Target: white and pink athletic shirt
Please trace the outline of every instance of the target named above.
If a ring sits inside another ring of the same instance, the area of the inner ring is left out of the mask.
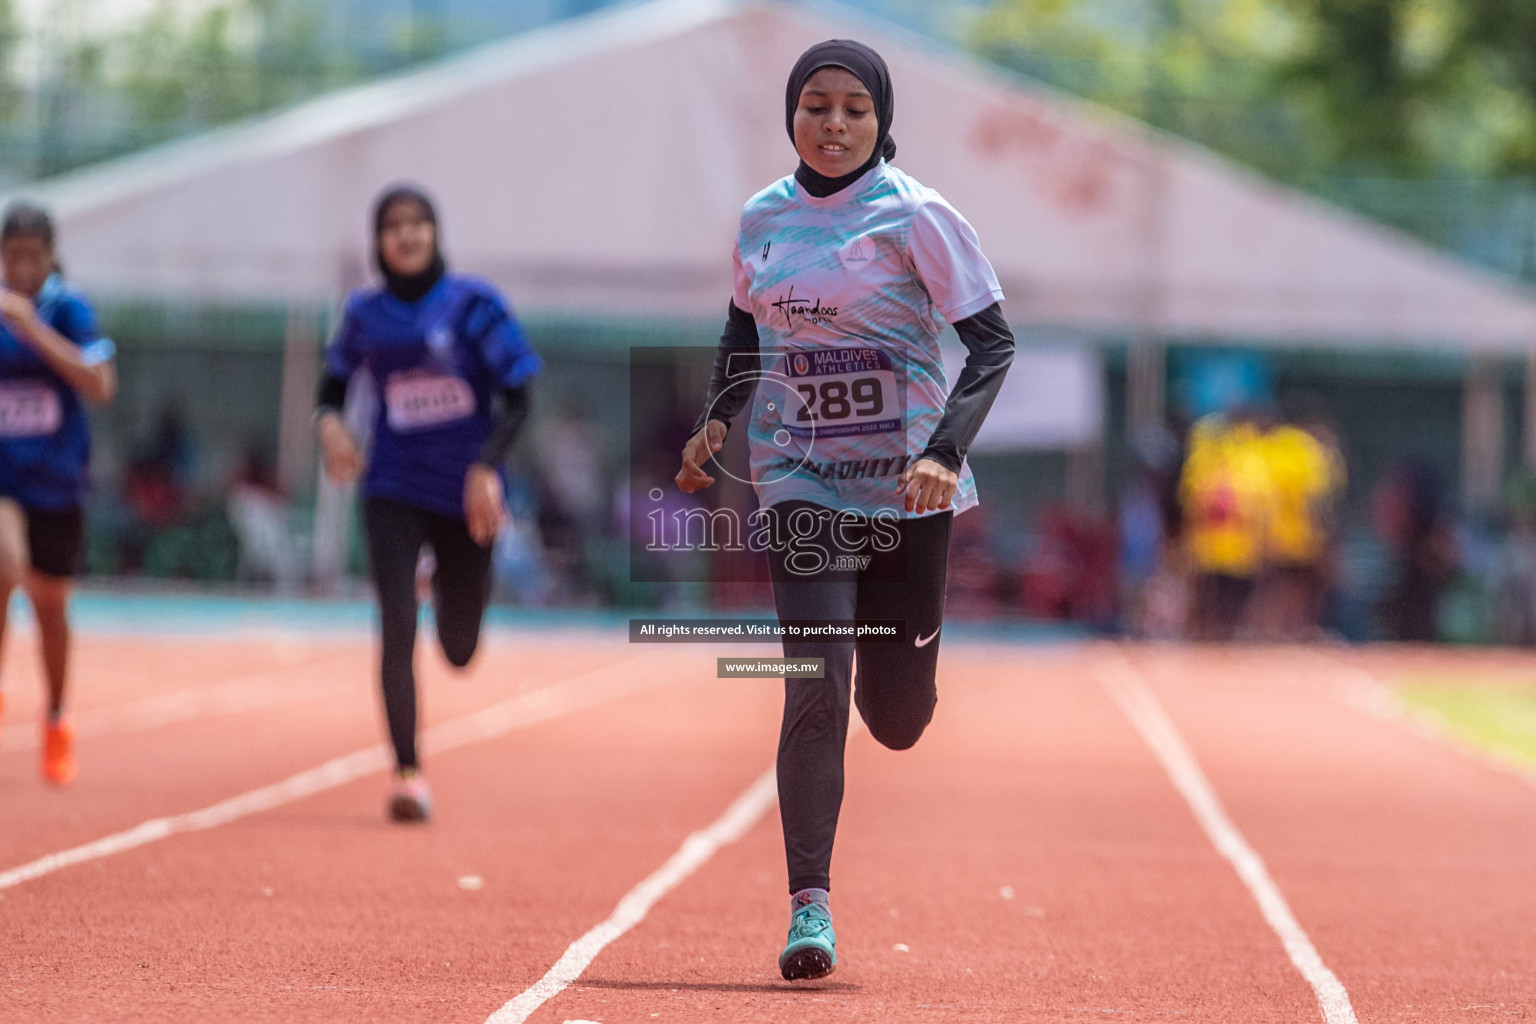
[[[938,344],[944,325],[970,317],[1004,298],[973,227],[936,192],[883,160],[850,186],[825,199],[809,195],[790,174],[752,197],[743,208],[735,256],[734,303],[756,320],[762,364],[752,407],[748,437],[753,481],[762,508],[793,499],[813,502],[836,510],[907,515],[897,484],[902,469],[924,451],[941,418],[949,392]],[[963,465],[953,508],[958,513],[978,503],[970,466]]]

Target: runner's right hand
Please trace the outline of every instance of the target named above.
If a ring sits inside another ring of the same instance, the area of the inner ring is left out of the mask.
[[[363,466],[363,456],[356,441],[340,417],[334,414],[327,414],[320,419],[318,430],[326,476],[335,486],[345,486],[355,481],[361,473]]]
[[[686,444],[682,452],[682,466],[674,480],[685,493],[692,493],[709,486],[716,481],[703,468],[715,452],[721,451],[727,432],[726,424],[718,420],[710,419]]]
[[[0,285],[0,316],[7,324],[20,328],[18,335],[24,344],[31,344],[34,329],[38,321],[38,315],[34,302],[30,297]]]

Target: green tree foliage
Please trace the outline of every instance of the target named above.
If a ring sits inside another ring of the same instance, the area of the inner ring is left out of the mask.
[[[996,0],[975,24],[975,48],[990,58],[1212,146],[1286,180],[1305,182],[1342,174],[1400,177],[1484,177],[1526,170],[1536,162],[1536,5],[1527,0],[1137,0]]]
[[[269,0],[241,0],[209,8],[188,21],[173,0],[162,0],[155,11],[121,42],[127,64],[121,87],[134,119],[150,134],[164,134],[169,130],[224,122],[307,96],[351,77],[341,62],[327,61],[318,44],[318,22],[302,8]]]
[[[1496,156],[1500,166],[1525,172],[1536,170],[1536,5],[1527,0],[1465,0],[1460,23],[1462,36],[1468,48],[1479,56],[1476,75],[1485,86],[1484,95],[1492,100],[1491,107],[1475,112],[1480,120],[1494,121],[1501,146]]]
[[[21,40],[15,17],[13,0],[0,0],[0,118],[10,119],[15,115],[22,95],[16,85],[13,65],[17,48]]]
[[[0,163],[14,177],[44,176],[170,138],[286,105],[442,54],[445,45],[441,26],[429,19],[405,19],[392,46],[362,54],[321,30],[332,5],[308,0],[226,0],[210,4],[162,0],[127,30],[105,38],[87,34],[84,41],[48,40],[49,71],[32,94],[18,90],[8,64],[18,42],[9,0],[0,0],[0,115],[12,115],[18,106],[31,112],[29,119],[12,117],[0,135]]]

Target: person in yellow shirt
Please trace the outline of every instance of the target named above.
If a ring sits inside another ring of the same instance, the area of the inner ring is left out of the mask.
[[[1194,640],[1232,640],[1246,623],[1255,585],[1263,568],[1273,497],[1273,486],[1257,416],[1251,413],[1206,415],[1192,427],[1179,488],[1185,522],[1185,552],[1192,578],[1190,635]]]
[[[1263,632],[1274,639],[1297,640],[1312,638],[1320,627],[1321,604],[1327,583],[1326,567],[1333,536],[1333,503],[1343,484],[1343,460],[1311,432],[1292,422],[1268,430],[1261,441],[1273,488],[1271,513],[1268,518],[1265,548],[1266,569],[1258,600]]]

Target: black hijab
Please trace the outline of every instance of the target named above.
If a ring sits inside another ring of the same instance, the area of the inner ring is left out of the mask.
[[[878,134],[871,156],[861,167],[841,177],[829,178],[812,169],[802,160],[794,173],[798,183],[814,196],[825,197],[847,187],[877,164],[880,159],[894,160],[896,145],[889,132],[894,112],[894,97],[888,69],[882,57],[873,49],[856,41],[835,39],[816,44],[802,54],[791,71],[786,89],[786,126],[792,142],[795,138],[794,117],[802,90],[809,78],[819,70],[828,66],[843,68],[858,78],[871,95],[877,119]]]
[[[409,186],[396,186],[385,191],[376,202],[373,217],[375,261],[389,292],[404,301],[415,302],[427,294],[446,272],[446,266],[440,251],[438,224],[434,207],[430,199],[419,189]],[[434,228],[433,253],[431,262],[419,273],[412,275],[400,275],[390,268],[382,253],[381,236],[385,217],[394,206],[403,202],[410,202],[419,206],[427,220]]]

